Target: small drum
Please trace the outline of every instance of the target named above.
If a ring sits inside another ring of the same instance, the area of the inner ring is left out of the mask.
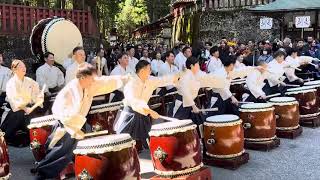
[[[75,172],[77,179],[82,180],[87,180],[91,179],[98,180],[103,180],[107,179],[114,180],[122,180],[126,179],[135,180],[140,180],[140,166],[137,151],[135,148],[135,141],[131,139],[130,134],[118,134],[116,135],[108,135],[90,138],[83,140],[79,141],[75,150],[74,149],[75,159]]]
[[[313,89],[313,87],[305,87],[307,86],[304,87],[288,89],[286,93],[286,95],[292,96],[296,98],[299,103],[300,118],[306,119],[311,118],[317,117],[319,114],[319,106],[316,99],[317,95],[316,94],[316,89]]]
[[[9,173],[10,169],[10,164],[9,159],[8,148],[6,144],[6,142],[4,138],[5,133],[0,130],[0,160],[1,158],[0,165],[0,179],[8,180],[11,175],[11,173]]]
[[[252,104],[245,104],[241,106],[239,110],[240,112],[240,117],[243,121],[243,125],[245,130],[244,132],[245,140],[248,141],[259,142],[268,141],[272,140],[276,138],[276,124],[274,108],[271,103],[254,103]]]
[[[319,108],[320,106],[320,80],[315,80],[317,81],[313,81],[305,82],[304,85],[306,86],[310,86],[314,87],[317,91],[317,97],[316,97],[318,102]]]
[[[300,117],[299,108],[299,104],[294,97],[274,97],[276,98],[272,98],[268,101],[275,107],[276,121],[276,129],[279,130],[291,130],[299,128],[299,121]]]
[[[30,147],[36,160],[37,161],[41,161],[45,156],[46,155],[45,150],[45,144],[52,130],[52,126],[56,123],[56,119],[54,119],[52,115],[47,115],[49,116],[45,116],[31,119],[29,126],[28,124],[30,139]]]
[[[173,178],[178,176],[190,174],[199,170],[203,166],[202,161],[199,137],[196,128],[197,126],[193,124],[191,120],[178,120],[175,121],[157,124],[152,126],[150,133],[149,131],[150,139],[150,151],[153,164],[155,169],[155,173],[163,177],[169,178]]]
[[[236,80],[232,80],[230,86],[230,90],[234,96],[237,100],[241,100],[241,99],[243,95],[246,91],[245,85],[246,83],[246,79],[234,79]]]
[[[148,104],[152,110],[153,110],[159,113],[159,114],[163,114],[162,113],[164,110],[164,106],[163,101],[161,97],[162,96],[156,95],[152,95],[148,103]]]
[[[244,133],[242,125],[242,120],[238,116],[234,115],[219,115],[213,116],[207,118],[204,124],[204,135],[205,145],[207,150],[206,155],[216,158],[233,158],[241,155],[245,152],[244,149]]]
[[[73,49],[77,46],[82,46],[82,36],[79,30],[76,25],[75,25],[70,21],[63,18],[58,18],[49,18],[40,20],[37,25],[33,27],[30,37],[31,50],[33,54],[39,58],[43,57],[44,53],[49,51],[55,54],[55,61],[62,65],[64,60],[71,54]],[[60,46],[63,45],[63,48]]]
[[[113,125],[117,115],[118,111],[123,105],[122,101],[120,102],[118,102],[93,106],[91,108],[88,115],[88,122],[91,126],[93,132],[104,130],[108,130],[110,134],[111,133],[114,133],[113,129]]]

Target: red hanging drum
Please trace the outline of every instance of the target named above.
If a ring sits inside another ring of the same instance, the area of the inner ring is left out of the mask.
[[[239,110],[240,112],[240,117],[243,121],[243,125],[245,129],[244,133],[245,139],[246,141],[259,142],[268,141],[272,140],[276,138],[276,124],[274,108],[271,103],[254,103],[252,104],[245,104],[241,106]]]
[[[9,179],[9,178],[11,175],[11,173],[9,173],[10,168],[10,164],[9,159],[8,150],[4,137],[5,133],[0,130],[0,162],[0,179],[5,179],[3,180]]]
[[[286,93],[286,95],[292,96],[296,98],[299,103],[300,119],[303,120],[317,118],[319,115],[319,106],[317,102],[317,98],[316,89],[315,90],[312,86],[310,87],[304,87],[288,89]]]
[[[244,133],[242,125],[242,120],[238,116],[234,115],[218,115],[216,116],[212,116],[207,118],[204,124],[204,135],[205,145],[207,150],[206,154],[211,157],[218,158],[233,158],[241,155],[245,152],[244,147]]]
[[[114,133],[113,129],[113,125],[117,115],[118,111],[123,105],[123,103],[121,102],[113,102],[115,103],[111,103],[93,106],[91,108],[88,115],[88,122],[91,126],[92,127],[92,131],[97,132],[95,131],[107,130],[111,133]]]
[[[191,120],[176,120],[178,121],[169,122],[153,125],[151,131],[149,132],[150,138],[150,151],[152,159],[153,164],[155,168],[155,172],[159,175],[163,177],[167,177],[171,178],[183,175],[187,175],[193,173],[197,171],[203,166],[202,161],[201,154],[199,137],[196,130],[197,126],[193,124]]]
[[[52,130],[52,127],[56,122],[52,115],[47,115],[49,116],[45,116],[31,119],[30,124],[28,125],[30,137],[30,147],[36,160],[37,161],[41,161],[45,156],[46,155],[45,151],[45,144]]]
[[[31,50],[33,54],[39,58],[41,58],[45,52],[51,52],[55,54],[55,61],[62,65],[64,60],[71,54],[73,49],[77,46],[82,46],[82,36],[79,30],[76,25],[74,25],[71,21],[61,18],[53,17],[55,18],[49,18],[40,20],[36,26],[32,30],[30,38]],[[61,47],[63,44],[63,48]]]
[[[75,159],[75,172],[77,179],[82,180],[94,179],[95,180],[103,180],[107,179],[114,180],[140,180],[140,167],[139,160],[137,152],[135,148],[135,141],[131,139],[130,134],[118,134],[116,135],[110,135],[100,136],[79,141],[75,150],[74,149]]]
[[[276,98],[272,98],[268,101],[275,107],[276,121],[276,129],[279,130],[291,130],[299,128],[299,120],[300,116],[299,109],[299,104],[294,97],[274,97]]]

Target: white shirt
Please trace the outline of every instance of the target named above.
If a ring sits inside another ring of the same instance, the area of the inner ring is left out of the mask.
[[[214,71],[214,73],[209,73],[213,75],[223,77],[226,84],[226,86],[222,88],[213,88],[212,91],[220,94],[221,98],[224,100],[226,100],[232,96],[230,89],[231,80],[234,79],[238,78],[242,78],[248,75],[254,68],[255,67],[248,67],[241,70],[234,70],[228,73],[227,72],[224,67]]]
[[[136,64],[140,61],[136,58],[134,57],[130,57],[129,55],[129,62],[128,67],[132,70],[130,71],[135,72],[135,70]]]
[[[269,73],[263,73],[263,74],[258,70],[254,69],[251,73],[249,73],[246,79],[246,84],[248,88],[254,97],[257,98],[261,96],[265,96],[265,94],[263,90],[262,90],[265,85],[264,80],[267,78],[268,74]]]
[[[43,95],[40,94],[40,91],[38,83],[32,79],[28,77],[24,77],[24,78],[25,79],[21,80],[16,76],[18,75],[13,75],[7,83],[6,89],[7,101],[9,102],[13,112],[20,110],[26,106],[26,105],[38,102],[41,99],[43,99]]]
[[[280,65],[275,59],[268,63],[268,70],[270,73],[271,74],[267,77],[269,85],[272,87],[276,86],[277,85],[285,79],[284,74],[285,73],[284,68],[286,65],[285,61],[284,63],[283,61]]]
[[[177,67],[178,67],[179,71],[182,71],[186,66],[186,62],[187,58],[184,56],[182,52],[179,52],[175,58],[174,62]]]
[[[76,137],[76,132],[80,131],[82,127],[86,121],[86,116],[90,109],[93,97],[96,96],[109,93],[121,87],[123,84],[119,76],[103,76],[101,77],[96,77],[94,82],[89,89],[82,89],[79,83],[79,79],[74,79],[67,84],[58,94],[53,104],[52,109],[53,116],[61,122],[64,126],[65,131],[69,133],[72,137]]]
[[[167,62],[166,62],[162,64],[161,65],[159,69],[158,74],[159,78],[161,76],[169,75],[173,75],[179,72],[178,68],[174,65],[171,65]],[[166,89],[169,90],[173,88],[175,86],[166,86]]]
[[[141,57],[140,60],[144,60],[149,62],[150,63],[151,63],[151,59],[149,58]]]
[[[176,87],[178,91],[179,94],[183,96],[183,101],[182,103],[183,107],[189,107],[194,105],[195,104],[194,100],[198,95],[199,89],[203,87],[209,87],[222,88],[226,86],[224,78],[219,76],[214,76],[211,74],[207,74],[201,71],[200,70],[198,74],[194,75],[191,70],[187,69],[188,70],[184,71],[179,80]]]
[[[241,70],[247,67],[246,66],[246,65],[242,63],[241,63],[238,61],[236,61],[234,69],[237,70]]]
[[[288,67],[284,69],[285,71],[285,73],[289,81],[292,82],[298,79],[298,78],[295,74],[295,68],[297,68],[303,64],[306,63],[311,63],[313,59],[312,57],[304,56],[302,56],[294,58],[291,56],[287,56],[285,60],[286,63]]]
[[[0,89],[2,92],[6,92],[6,85],[8,81],[12,76],[12,71],[8,68],[0,65]]]
[[[64,84],[64,76],[60,69],[54,66],[51,66],[46,63],[45,63],[37,69],[36,74],[36,80],[39,84],[41,88],[42,88],[45,83],[46,85],[45,92],[49,92],[48,88],[53,88],[61,86]]]
[[[123,102],[125,106],[129,106],[130,107],[135,111],[141,114],[146,115],[144,112],[144,108],[149,108],[147,104],[154,90],[159,87],[165,87],[163,86],[173,85],[174,76],[157,77],[151,76],[150,75],[149,79],[144,82],[135,74],[136,75],[131,76],[129,81],[128,82],[124,87],[124,98]]]
[[[224,67],[220,59],[218,58],[216,58],[212,56],[210,56],[210,58],[207,62],[207,69],[208,73],[215,73],[213,72],[219,69]]]
[[[66,59],[65,59],[63,63],[63,67],[66,69],[75,62],[74,61],[72,58],[68,58]]]
[[[78,70],[78,68],[80,64],[77,63],[79,62],[75,62],[69,66],[66,71],[65,82],[66,84],[70,82],[72,80],[76,78],[76,74]],[[82,62],[85,63],[87,62]]]
[[[103,56],[100,61],[101,65],[100,63],[100,68],[99,69],[101,70],[101,74],[103,70],[107,76],[108,74],[109,76],[109,70],[107,66],[107,61]],[[97,57],[94,57],[92,61],[92,65],[95,65],[97,68],[98,65],[96,63]]]
[[[158,73],[162,64],[163,64],[165,63],[161,60],[153,59],[155,60],[152,60],[151,64],[151,68],[152,72],[154,75],[158,75]]]

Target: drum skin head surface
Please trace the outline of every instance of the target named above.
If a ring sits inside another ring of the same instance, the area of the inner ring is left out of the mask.
[[[219,123],[224,123],[238,121],[239,119],[239,117],[238,116],[229,114],[230,115],[221,115],[211,116],[206,119],[206,121],[210,122]]]
[[[272,98],[268,101],[273,102],[292,102],[297,100],[293,97],[275,97],[273,98]]]
[[[77,46],[81,46],[83,45],[82,36],[79,30],[76,25],[75,25],[70,21],[63,18],[58,18],[49,22],[46,26],[43,32],[41,40],[42,47],[42,51],[45,52],[49,52],[47,51],[54,53],[55,57],[55,61],[60,64],[63,64],[63,61],[71,54],[73,49]]]

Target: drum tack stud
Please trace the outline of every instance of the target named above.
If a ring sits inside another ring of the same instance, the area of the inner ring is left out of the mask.
[[[85,169],[82,169],[84,170],[78,175],[79,180],[93,180],[93,178],[94,177],[90,176],[89,172]]]
[[[39,141],[36,139],[34,139],[30,144],[30,149],[33,149],[31,150],[35,149],[39,149],[41,145]]]
[[[215,139],[211,138],[213,139],[208,139],[207,142],[207,144],[212,145],[216,143]]]
[[[244,123],[243,126],[244,129],[250,129],[252,127],[250,123]]]
[[[154,155],[152,155],[156,158],[154,159],[158,159],[161,163],[168,157],[168,154],[160,147],[159,146],[155,152],[154,150]]]
[[[33,136],[37,136],[37,131],[33,130],[32,133]]]
[[[94,124],[92,127],[92,131],[95,132],[101,131],[103,129],[101,125],[98,123]]]
[[[215,130],[213,128],[211,131],[211,134],[209,135],[214,136]]]
[[[253,119],[255,117],[251,114],[248,114],[247,117],[249,119]]]

